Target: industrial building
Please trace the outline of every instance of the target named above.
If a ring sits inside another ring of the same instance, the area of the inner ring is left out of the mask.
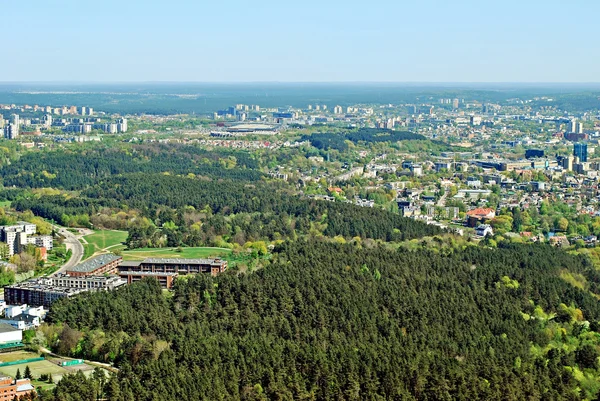
[[[111,254],[102,254],[80,263],[66,272],[69,276],[76,277],[81,277],[105,274],[113,274],[117,272],[117,267],[122,261],[122,257]]]

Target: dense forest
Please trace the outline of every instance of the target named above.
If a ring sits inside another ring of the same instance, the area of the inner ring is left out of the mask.
[[[104,292],[59,301],[52,306],[49,317],[51,324],[43,328],[47,345],[74,356],[114,362],[121,371],[103,385],[102,395],[110,400],[364,400],[395,399],[444,400],[459,399],[551,400],[595,398],[600,384],[591,379],[598,374],[600,304],[591,294],[574,287],[559,277],[564,270],[590,278],[596,273],[588,260],[544,245],[505,245],[495,249],[473,246],[463,249],[400,251],[316,242],[295,241],[277,247],[271,264],[249,275],[230,272],[214,278],[201,275],[178,280],[172,297],[165,297],[156,282],[149,280],[112,292]],[[43,395],[44,400],[93,400],[98,393],[92,379],[68,378],[59,383],[53,394]],[[80,398],[71,398],[75,388]]]
[[[5,187],[33,188],[50,187],[69,190],[80,190],[101,180],[115,175],[140,172],[149,173],[168,173],[184,175],[191,174],[201,176],[253,181],[259,180],[262,176],[258,169],[258,163],[246,152],[211,152],[192,146],[162,145],[133,145],[123,149],[102,147],[77,151],[64,150],[48,152],[25,153],[21,158],[0,170],[2,181]]]
[[[322,133],[302,136],[301,140],[306,141],[310,141],[311,145],[321,150],[335,149],[341,152],[348,150],[348,145],[345,141],[350,141],[355,143],[362,142],[370,143],[385,142],[394,142],[406,140],[426,140],[425,136],[406,131],[397,131],[378,129],[363,128],[356,131],[352,131],[345,133],[336,134],[332,133]]]
[[[206,180],[157,174],[138,173],[111,177],[82,192],[81,196],[69,197],[61,195],[28,195],[14,196],[13,207],[18,210],[31,210],[37,215],[68,225],[74,216],[85,216],[85,221],[78,219],[79,223],[96,219],[103,208],[119,208],[138,209],[146,219],[122,220],[122,226],[110,227],[130,230],[128,245],[133,248],[156,245],[166,235],[166,246],[214,244],[215,237],[220,237],[242,244],[248,241],[285,239],[308,234],[312,232],[328,236],[356,237],[396,241],[441,233],[439,228],[406,218],[394,213],[376,208],[365,208],[346,203],[319,201],[288,194],[276,183],[257,182],[253,184],[229,180]],[[12,191],[3,191],[2,195],[9,197]]]

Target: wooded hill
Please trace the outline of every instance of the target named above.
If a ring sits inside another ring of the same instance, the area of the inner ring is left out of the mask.
[[[277,247],[271,265],[252,274],[227,273],[214,278],[204,275],[178,280],[172,297],[165,298],[155,281],[146,281],[110,293],[101,292],[55,302],[48,317],[54,328],[48,331],[47,341],[51,347],[67,347],[73,356],[115,361],[122,371],[104,387],[103,394],[109,400],[372,400],[397,399],[440,400],[564,400],[593,399],[597,392],[600,305],[596,298],[559,278],[565,270],[591,279],[596,273],[588,260],[544,245],[506,245],[494,250],[473,246],[462,249],[392,251],[381,248],[363,249],[357,246],[298,241]],[[94,399],[81,394],[79,399],[69,395],[75,386],[81,390],[82,380],[65,379],[44,400]]]

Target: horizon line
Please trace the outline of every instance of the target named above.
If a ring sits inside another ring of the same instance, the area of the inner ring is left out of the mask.
[[[11,84],[223,84],[227,85],[240,84],[381,84],[424,85],[442,85],[446,84],[457,85],[557,85],[600,85],[600,81],[378,81],[358,80],[336,81],[277,81],[279,80],[267,81],[260,80],[252,81],[174,81],[157,80],[131,81],[122,80],[108,81],[101,80],[97,81],[92,80],[88,81],[75,80],[71,81],[57,80],[53,81],[43,80],[35,80],[33,81],[0,81],[0,85]]]

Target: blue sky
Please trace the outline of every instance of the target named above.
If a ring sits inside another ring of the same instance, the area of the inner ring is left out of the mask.
[[[491,1],[378,0],[230,1],[184,0],[104,0],[100,1],[62,0],[0,0],[0,33],[4,39],[0,59],[0,81],[75,81],[92,82],[157,81],[237,82],[260,81],[322,82],[337,81],[420,82],[600,82],[600,30],[597,20],[600,4],[598,0],[513,0]]]

